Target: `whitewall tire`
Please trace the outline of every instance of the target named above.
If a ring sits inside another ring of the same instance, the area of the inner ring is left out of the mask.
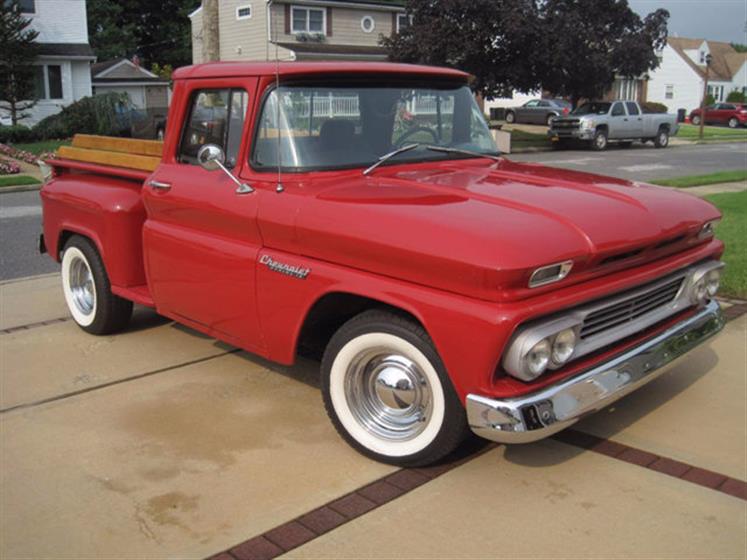
[[[63,250],[61,262],[61,272],[63,292],[69,310],[76,323],[84,330],[93,334],[108,334],[123,329],[129,322],[133,307],[133,303],[112,293],[111,285],[102,260],[94,244],[87,238],[74,234],[67,242]]]
[[[413,466],[433,463],[452,451],[462,441],[467,429],[464,409],[455,392],[429,337],[419,325],[401,316],[385,311],[372,310],[356,316],[340,328],[329,343],[322,364],[322,385],[326,408],[336,428],[351,445],[366,455],[380,461],[405,466]]]

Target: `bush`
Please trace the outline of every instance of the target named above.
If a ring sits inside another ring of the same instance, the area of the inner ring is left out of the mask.
[[[736,103],[747,103],[747,95],[735,89],[729,93],[726,99],[727,102]]]
[[[17,125],[13,126],[0,126],[0,143],[19,143],[32,142],[36,139],[32,129],[23,125]]]
[[[60,113],[48,117],[36,124],[33,130],[37,140],[61,139],[68,138],[77,133],[105,135],[117,135],[121,133],[124,127],[122,121],[118,116],[118,109],[129,104],[127,94],[110,93],[91,97],[86,97],[64,108]]]
[[[647,101],[641,104],[641,107],[644,113],[668,113],[668,107],[661,103]]]
[[[712,94],[707,94],[705,98],[705,106],[709,106],[713,105],[717,102]]]

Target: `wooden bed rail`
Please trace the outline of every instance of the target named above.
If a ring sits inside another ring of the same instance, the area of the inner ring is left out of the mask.
[[[80,134],[76,134],[73,139],[72,146],[60,146],[57,151],[57,157],[69,160],[150,172],[154,171],[162,159],[163,141],[133,139]]]

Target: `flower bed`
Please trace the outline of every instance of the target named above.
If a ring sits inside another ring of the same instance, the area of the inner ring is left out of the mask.
[[[31,164],[36,164],[37,160],[39,159],[37,155],[5,144],[0,143],[0,155],[4,155],[23,162]]]
[[[18,174],[20,171],[20,166],[16,163],[12,161],[0,158],[0,175],[7,175]]]

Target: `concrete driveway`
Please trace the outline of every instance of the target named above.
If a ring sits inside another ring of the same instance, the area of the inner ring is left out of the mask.
[[[653,384],[550,440],[527,446],[504,447],[468,442],[457,457],[434,468],[401,470],[363,459],[340,440],[324,414],[317,385],[317,365],[308,361],[292,368],[279,367],[162,319],[147,309],[138,309],[131,329],[115,337],[91,337],[68,320],[56,276],[0,283],[0,558],[203,558],[218,554],[224,560],[255,558],[406,558],[569,557],[744,558],[747,550],[747,469],[746,360],[747,314],[731,320],[723,333]]]

